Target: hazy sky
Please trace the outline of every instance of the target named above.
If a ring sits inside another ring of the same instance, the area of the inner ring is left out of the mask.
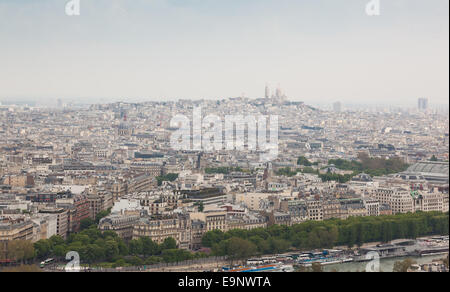
[[[179,98],[221,98],[239,96],[244,93],[249,97],[263,97],[266,81],[275,88],[279,83],[290,99],[314,103],[340,101],[357,103],[416,104],[417,97],[428,97],[431,103],[448,103],[449,89],[449,0],[381,0],[381,15],[369,17],[364,10],[369,0],[81,0],[81,15],[70,17],[65,14],[65,5],[69,0],[0,0],[0,100],[29,99],[51,100],[58,98],[86,101],[110,101],[171,100]]]

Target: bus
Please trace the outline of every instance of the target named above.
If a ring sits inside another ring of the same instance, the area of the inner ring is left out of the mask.
[[[48,258],[50,259],[46,259],[46,260],[41,262],[40,265],[41,268],[43,268],[47,265],[55,261],[54,260],[53,258],[52,258]]]
[[[255,265],[272,264],[277,263],[277,257],[273,256],[271,257],[265,257],[248,259],[247,261],[247,265]]]

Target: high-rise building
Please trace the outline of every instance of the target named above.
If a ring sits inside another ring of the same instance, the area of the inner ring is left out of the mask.
[[[270,89],[268,85],[269,84],[266,84],[265,91],[265,98],[268,99],[270,98]]]
[[[282,91],[280,86],[278,86],[276,90],[276,98],[279,99],[282,97]]]
[[[418,107],[419,111],[426,111],[428,108],[428,99],[426,98],[419,98],[418,101]]]

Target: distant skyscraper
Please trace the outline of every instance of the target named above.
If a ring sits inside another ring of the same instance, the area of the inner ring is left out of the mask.
[[[418,101],[418,107],[419,111],[426,111],[428,108],[428,99],[426,98],[419,98]]]
[[[270,89],[268,85],[269,84],[266,84],[265,91],[265,98],[268,99],[270,98]]]
[[[341,112],[342,108],[341,102],[336,102],[334,103],[333,104],[333,110],[336,112]]]
[[[282,91],[280,86],[278,86],[276,90],[276,98],[279,99],[282,97]]]

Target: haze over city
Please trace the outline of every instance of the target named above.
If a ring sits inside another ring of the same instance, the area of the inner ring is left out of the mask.
[[[66,0],[20,1],[0,0],[0,101],[29,100],[52,104],[59,98],[76,102],[95,102],[194,99],[219,99],[244,95],[251,98],[263,97],[266,82],[274,89],[280,84],[289,99],[313,104],[328,103],[336,101],[359,104],[392,104],[416,106],[417,98],[427,97],[431,105],[448,104],[449,86],[448,0],[419,1],[415,0],[402,1],[398,0],[381,1],[381,16],[367,16],[365,11],[366,0],[335,1],[253,0],[208,1],[194,0],[113,0],[81,0],[81,16],[66,16],[64,9]]]
[[[102,286],[118,282],[116,276],[128,272],[152,277],[166,289],[187,288],[210,291],[216,288],[271,288],[279,292],[292,290],[292,284],[319,283],[323,291],[323,281],[312,282],[310,273],[333,272],[449,272],[449,0],[11,0],[0,0],[0,276],[4,272],[75,272],[114,273],[113,281],[98,281]],[[23,284],[2,276],[1,291],[8,291],[10,285],[24,289]],[[40,282],[24,281],[34,286],[62,287],[40,277]],[[340,278],[346,289],[361,289],[357,282]],[[336,289],[336,281],[327,281],[332,291]],[[397,281],[403,292],[408,281]]]

